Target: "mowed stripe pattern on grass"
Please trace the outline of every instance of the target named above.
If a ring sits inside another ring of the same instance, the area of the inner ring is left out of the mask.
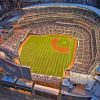
[[[69,38],[68,36],[63,37],[65,36],[53,35],[55,36],[45,35],[42,36],[34,35],[29,38],[29,39],[23,47],[21,52],[20,57],[22,65],[28,66],[30,67],[32,72],[42,74],[50,75],[59,77],[63,77],[63,73],[64,71],[70,64],[73,57],[74,48],[75,38],[73,37]],[[58,43],[59,46],[64,47],[65,47],[66,44],[66,47],[70,48],[70,49],[69,53],[64,53],[58,52],[53,48],[52,48],[51,44],[51,40],[54,38],[58,38],[61,40]]]

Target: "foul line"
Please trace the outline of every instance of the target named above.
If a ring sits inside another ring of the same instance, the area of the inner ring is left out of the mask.
[[[18,52],[20,56],[22,50],[24,46],[31,36],[32,35],[29,36],[24,40],[20,46]]]

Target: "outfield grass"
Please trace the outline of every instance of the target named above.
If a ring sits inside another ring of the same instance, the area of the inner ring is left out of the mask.
[[[44,36],[32,35],[34,36],[30,36],[30,37],[26,43],[23,47],[21,52],[20,57],[22,65],[29,66],[30,66],[32,72],[42,74],[50,75],[54,76],[63,77],[64,70],[71,64],[73,58],[75,47],[75,43],[76,39],[73,37],[58,35],[42,35]],[[51,40],[55,38],[59,38],[59,41],[57,43],[58,46],[62,48],[66,48],[65,47],[69,48],[69,52],[63,53],[64,52],[60,52],[56,50],[51,46]]]

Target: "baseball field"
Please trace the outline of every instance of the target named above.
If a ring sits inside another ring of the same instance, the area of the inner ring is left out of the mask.
[[[36,73],[48,75],[60,77],[63,77],[64,73],[64,70],[72,65],[74,61],[74,57],[76,52],[77,44],[77,39],[74,37],[68,35],[64,35],[60,34],[59,35],[55,34],[51,35],[40,35],[42,36],[36,35],[30,35],[22,45],[20,48],[20,54],[21,64],[27,66],[29,66],[31,68],[31,72]]]

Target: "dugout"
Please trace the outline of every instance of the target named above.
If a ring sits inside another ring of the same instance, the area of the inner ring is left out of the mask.
[[[52,88],[40,85],[35,84],[34,87],[34,93],[37,95],[45,97],[50,99],[57,100],[59,99],[59,90],[57,89]]]

